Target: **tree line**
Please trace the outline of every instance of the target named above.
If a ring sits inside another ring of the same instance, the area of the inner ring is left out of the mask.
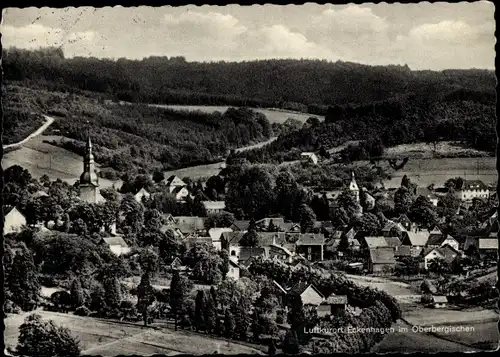
[[[35,81],[53,89],[64,91],[77,90],[99,92],[117,100],[169,104],[219,105],[286,108],[316,114],[324,114],[330,105],[349,103],[368,103],[410,93],[431,95],[457,86],[469,89],[484,89],[494,96],[496,81],[494,71],[480,70],[413,71],[407,65],[371,66],[339,61],[277,59],[237,62],[188,62],[182,57],[150,57],[139,60],[130,60],[122,58],[116,60],[78,57],[67,59],[60,48],[46,48],[37,50],[3,49],[3,65],[7,80],[20,81]]]

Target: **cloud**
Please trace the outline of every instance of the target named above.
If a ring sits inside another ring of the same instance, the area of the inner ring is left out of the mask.
[[[9,25],[2,25],[1,28],[3,45],[7,48],[11,46],[28,49],[36,49],[42,47],[62,47],[65,52],[69,57],[82,50],[90,48],[97,34],[93,31],[73,32],[69,32],[59,28],[53,28],[34,23],[20,27],[16,27]]]
[[[177,16],[169,14],[165,15],[165,32],[170,42],[171,49],[184,52],[189,60],[189,55],[194,53],[206,60],[227,60],[236,59],[243,60],[267,58],[294,58],[309,57],[332,58],[333,54],[329,50],[310,41],[303,34],[292,31],[284,25],[275,25],[260,27],[248,27],[244,25],[234,16],[217,12],[202,13],[194,11],[189,11]],[[190,45],[190,48],[182,47],[184,45]]]
[[[469,42],[477,40],[483,32],[492,35],[495,27],[491,28],[491,24],[487,23],[481,26],[472,26],[462,21],[445,20],[438,23],[426,23],[415,27],[410,30],[407,38],[412,41],[416,41],[424,43],[434,42],[443,42],[453,44],[463,45],[465,41]]]
[[[240,36],[241,41],[239,45],[240,51],[245,50],[246,54],[249,58],[253,57],[258,58],[310,58],[333,59],[337,57],[328,49],[308,40],[302,33],[294,32],[282,25],[273,25],[245,33],[244,36]]]

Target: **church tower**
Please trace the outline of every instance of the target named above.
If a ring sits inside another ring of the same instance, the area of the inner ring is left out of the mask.
[[[97,175],[95,169],[94,157],[92,153],[92,145],[89,132],[87,140],[85,153],[84,158],[83,172],[80,177],[79,188],[79,194],[80,198],[86,202],[91,203],[96,203],[100,201],[99,183]]]
[[[354,194],[358,203],[360,202],[360,193],[359,188],[356,182],[354,172],[352,172],[352,178],[349,186],[349,190]]]

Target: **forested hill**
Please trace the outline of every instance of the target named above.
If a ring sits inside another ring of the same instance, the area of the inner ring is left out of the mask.
[[[365,105],[354,106],[350,105],[330,107],[323,123],[319,122],[281,136],[271,144],[262,148],[237,154],[236,157],[245,158],[252,162],[280,162],[284,160],[297,160],[303,151],[316,151],[323,153],[350,140],[364,140],[350,159],[363,159],[380,156],[384,147],[389,147],[401,144],[420,142],[432,143],[445,140],[461,141],[474,148],[494,153],[497,141],[495,130],[496,120],[495,113],[496,105],[495,96],[487,92],[461,90],[436,95],[432,98],[425,96],[409,95]]]
[[[170,104],[191,104],[275,107],[305,111],[316,114],[325,114],[328,105],[363,104],[384,100],[411,93],[432,98],[435,94],[461,88],[482,91],[494,96],[496,81],[494,71],[480,70],[412,71],[406,66],[370,66],[352,63],[314,60],[268,60],[241,62],[214,62],[208,63],[188,62],[182,57],[150,57],[139,61],[120,59],[116,61],[91,58],[79,58],[65,59],[62,49],[50,49],[35,50],[3,49],[4,72],[7,80],[43,83],[46,89],[67,91],[77,89],[105,93],[111,98],[129,101]]]

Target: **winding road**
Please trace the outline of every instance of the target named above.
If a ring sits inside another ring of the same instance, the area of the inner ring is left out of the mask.
[[[16,143],[9,144],[7,145],[3,145],[3,150],[16,147],[23,145],[31,139],[41,134],[53,123],[55,119],[46,115],[42,115],[46,118],[46,122],[35,131],[28,136],[24,139]]]

